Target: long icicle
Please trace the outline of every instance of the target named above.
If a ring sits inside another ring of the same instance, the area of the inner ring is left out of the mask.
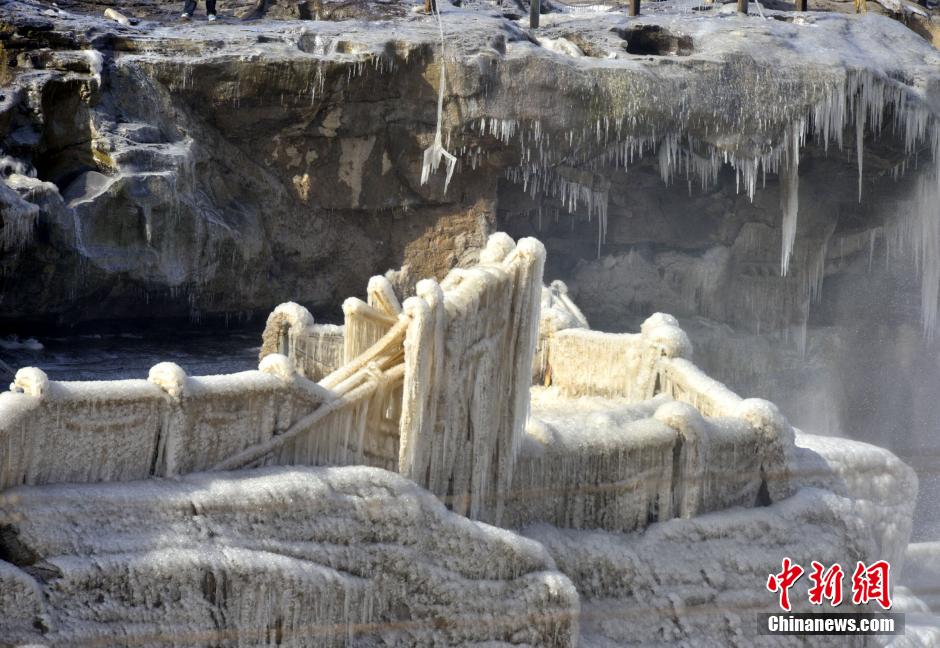
[[[435,137],[432,145],[424,151],[421,182],[422,185],[427,184],[431,174],[439,168],[443,157],[446,161],[447,170],[444,187],[445,195],[456,164],[456,157],[450,153],[443,147],[442,138],[443,104],[445,89],[445,43],[441,16],[439,6],[433,2],[434,12],[437,18],[440,33],[441,49],[439,92],[437,110],[437,121]]]
[[[802,127],[795,127],[787,135],[786,149],[781,176],[781,204],[783,215],[781,233],[782,243],[781,266],[781,276],[787,276],[796,236],[798,215],[799,171],[799,150]]]
[[[856,148],[858,179],[858,203],[862,204],[863,182],[864,143],[864,138],[866,118],[864,103],[860,97],[858,107],[856,111]],[[865,91],[863,89],[863,97]]]

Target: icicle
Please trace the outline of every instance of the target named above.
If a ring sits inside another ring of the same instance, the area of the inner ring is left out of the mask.
[[[798,173],[799,161],[799,129],[794,129],[788,136],[787,148],[785,164],[781,170],[780,178],[781,204],[783,215],[781,230],[782,245],[781,268],[781,276],[787,276],[797,231],[799,177]]]
[[[456,157],[445,149],[442,141],[443,104],[445,89],[445,43],[442,22],[439,8],[435,2],[434,10],[439,26],[441,45],[441,52],[439,88],[437,111],[437,120],[435,136],[433,144],[424,151],[421,182],[422,185],[427,184],[431,174],[436,172],[441,163],[442,159],[446,161],[446,176],[444,186],[445,195],[456,164]]]
[[[860,205],[862,201],[863,171],[864,143],[864,134],[865,124],[864,117],[860,108],[856,117],[856,147],[858,175],[858,201]]]

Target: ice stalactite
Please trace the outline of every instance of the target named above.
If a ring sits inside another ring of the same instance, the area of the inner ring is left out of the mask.
[[[940,220],[936,211],[936,206],[940,200],[940,175],[936,178],[924,178],[919,190],[921,197],[920,202],[925,209],[929,207],[930,211],[921,215],[920,257],[922,276],[921,287],[922,317],[924,333],[929,340],[935,336],[938,312],[938,291],[940,291]]]
[[[421,185],[427,184],[431,174],[437,171],[443,160],[446,166],[446,174],[444,189],[445,195],[451,179],[457,162],[457,158],[445,149],[442,140],[443,104],[446,85],[445,69],[446,65],[444,32],[439,7],[434,3],[434,10],[439,26],[441,45],[441,52],[439,86],[436,129],[434,140],[431,146],[424,151],[422,170]]]
[[[916,272],[920,274],[921,320],[924,337],[928,340],[935,338],[940,310],[940,207],[940,125],[930,125],[930,139],[933,161],[920,170],[915,182],[912,198],[897,205],[896,212],[897,216],[886,223],[881,231],[885,245],[885,263],[887,268],[910,257]],[[870,255],[873,254],[874,242],[874,238],[870,243]]]
[[[814,250],[801,251],[796,241],[799,219],[799,157],[808,135],[827,152],[831,142],[843,151],[855,144],[859,201],[864,200],[865,162],[865,139],[889,135],[903,143],[905,159],[889,171],[895,179],[914,167],[936,131],[935,116],[914,89],[886,75],[868,71],[851,72],[814,97],[808,111],[790,116],[778,141],[769,140],[748,150],[723,149],[712,137],[696,138],[682,122],[657,133],[657,125],[611,116],[556,137],[563,146],[544,146],[551,133],[543,124],[485,118],[478,121],[478,130],[516,141],[526,153],[520,166],[507,171],[506,177],[538,200],[538,193],[559,200],[561,210],[574,214],[576,209],[600,216],[600,243],[605,229],[606,213],[599,213],[607,203],[598,179],[653,152],[662,180],[669,184],[683,177],[700,179],[703,189],[716,184],[720,169],[730,167],[735,173],[738,191],[753,199],[759,182],[770,173],[779,177],[781,210],[779,275],[795,279],[785,300],[798,315],[787,320],[759,318],[760,326],[768,325],[805,349],[805,325],[810,303],[816,299],[824,270],[818,267],[825,255]],[[925,336],[931,337],[939,319],[936,302],[940,299],[940,249],[935,230],[940,193],[929,188],[931,180],[926,178],[912,203],[901,207],[898,230],[885,252],[893,259],[914,258],[921,281],[922,320]],[[786,308],[759,305],[755,313],[786,312]],[[762,286],[755,303],[767,302],[766,286]],[[934,163],[940,160],[934,143]]]
[[[940,291],[940,218],[937,212],[937,206],[940,202],[940,175],[935,169],[923,174],[918,180],[915,198],[902,226],[906,230],[905,236],[914,248],[914,261],[921,274],[921,311],[923,331],[926,338],[933,339],[936,332]]]
[[[787,146],[784,163],[780,172],[781,207],[783,215],[781,229],[782,246],[781,255],[781,276],[787,276],[796,236],[798,218],[799,196],[799,149],[803,128],[795,128],[787,133]]]
[[[598,224],[597,253],[600,257],[601,244],[606,240],[608,217],[609,193],[609,183],[597,174],[576,171],[572,169],[552,169],[533,166],[527,167],[519,167],[511,169],[506,173],[506,178],[519,185],[534,198],[540,193],[557,199],[569,213],[574,214],[583,204],[589,221],[596,217]]]
[[[860,111],[856,116],[856,150],[858,178],[858,201],[860,205],[862,201],[863,179],[864,143],[865,121],[863,116]]]

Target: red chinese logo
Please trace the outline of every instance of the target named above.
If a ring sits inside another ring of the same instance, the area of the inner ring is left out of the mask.
[[[824,599],[829,601],[834,606],[841,605],[843,594],[843,583],[844,573],[840,565],[836,564],[824,570],[824,565],[816,561],[812,561],[812,571],[809,576],[813,584],[809,591],[809,602],[814,605],[822,605]]]
[[[855,605],[866,604],[873,600],[879,603],[882,608],[887,610],[891,608],[890,591],[890,564],[882,560],[871,564],[867,568],[862,562],[858,562],[852,577],[853,594],[852,601]]]
[[[888,562],[881,560],[867,566],[859,561],[852,576],[852,605],[864,605],[874,601],[886,610],[891,609],[890,566]],[[811,561],[812,571],[808,574],[812,584],[808,591],[808,600],[811,605],[822,605],[827,601],[834,607],[839,606],[843,599],[843,584],[845,573],[839,563],[828,567],[816,561]],[[766,586],[769,591],[779,594],[779,607],[788,612],[792,610],[788,592],[805,573],[802,567],[792,562],[788,556],[782,560],[781,572],[769,575]]]
[[[769,575],[767,583],[767,589],[772,592],[779,592],[779,604],[782,609],[786,611],[791,611],[791,605],[789,599],[789,589],[797,582],[804,572],[803,568],[798,565],[793,564],[789,558],[785,557],[782,562],[782,570],[777,574],[773,574]]]

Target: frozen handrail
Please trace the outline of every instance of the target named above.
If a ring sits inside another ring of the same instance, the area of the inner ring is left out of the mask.
[[[249,448],[213,466],[210,470],[215,471],[231,470],[247,466],[274,452],[288,442],[305,433],[312,432],[311,428],[330,414],[346,406],[355,404],[371,396],[379,388],[380,380],[370,372],[364,371],[363,382],[345,394],[329,400],[319,408],[298,421],[283,433],[267,441]],[[390,381],[400,380],[404,375],[404,365],[398,365],[388,371],[385,377]]]

